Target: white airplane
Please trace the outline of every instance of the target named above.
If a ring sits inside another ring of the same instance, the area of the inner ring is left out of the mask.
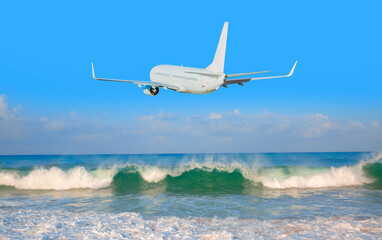
[[[219,89],[222,86],[227,88],[227,85],[232,84],[238,84],[243,86],[243,83],[255,80],[289,77],[293,74],[297,61],[296,62],[288,75],[278,76],[273,76],[253,78],[229,79],[230,78],[261,73],[268,72],[271,71],[265,71],[245,73],[229,74],[224,74],[224,67],[226,46],[228,27],[228,22],[225,22],[223,28],[213,62],[205,69],[187,67],[171,65],[159,65],[153,68],[150,73],[151,82],[147,81],[123,80],[115,79],[95,78],[93,62],[92,65],[92,77],[97,80],[132,83],[144,88],[143,91],[146,95],[154,96],[159,93],[159,88],[170,89],[178,92],[200,94],[207,94]]]

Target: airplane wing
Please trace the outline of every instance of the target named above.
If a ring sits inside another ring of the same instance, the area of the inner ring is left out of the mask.
[[[106,81],[120,82],[131,83],[138,85],[139,87],[144,86],[161,87],[167,89],[171,89],[176,91],[180,89],[176,86],[162,83],[147,81],[142,81],[128,80],[112,79],[100,78],[96,78],[94,70],[94,66],[92,62],[92,76],[95,80]]]
[[[185,71],[185,73],[195,74],[203,76],[212,77],[219,77],[225,74],[221,73],[212,73],[214,72],[207,73],[201,72]],[[234,74],[230,74],[226,75],[226,78],[228,78],[242,76],[256,74],[268,72],[271,72],[269,71],[260,71],[260,72],[242,73]]]
[[[293,73],[297,63],[297,61],[296,61],[293,67],[288,75],[276,76],[263,77],[253,78],[234,79],[230,80],[225,80],[222,86],[227,87],[227,85],[232,84],[238,84],[242,86],[244,82],[248,82],[254,80],[259,80],[276,78],[291,77]],[[233,77],[238,76],[249,75],[244,73],[245,74],[235,74],[227,75],[227,79],[229,77]],[[248,74],[252,74],[254,73],[250,73]]]
[[[228,74],[226,75],[227,77],[228,78],[241,76],[250,75],[269,72],[271,71],[260,71],[258,72],[242,73],[232,74]]]

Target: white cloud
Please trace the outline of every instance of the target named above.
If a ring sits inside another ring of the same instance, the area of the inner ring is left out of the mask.
[[[22,107],[20,104],[15,107],[12,108],[12,110],[10,110],[8,104],[6,95],[1,95],[0,93],[0,120],[3,119],[12,119],[17,118],[21,116]]]
[[[327,120],[328,118],[329,117],[322,115],[324,114],[317,113],[315,114],[311,114],[311,116],[324,119]]]
[[[382,128],[382,127],[378,121],[372,121],[372,126],[375,128]]]
[[[222,115],[221,114],[212,112],[213,113],[210,113],[208,118],[211,119],[221,119],[222,117]]]
[[[78,117],[78,114],[74,111],[72,111],[69,113],[70,117],[74,118]]]
[[[256,152],[305,151],[365,151],[382,149],[382,128],[380,122],[376,121],[364,123],[352,120],[336,120],[322,114],[317,113],[295,116],[270,112],[265,109],[262,113],[242,114],[237,108],[234,112],[220,113],[213,112],[207,115],[180,115],[160,111],[156,114],[136,116],[131,119],[107,120],[99,116],[83,117],[81,113],[73,111],[63,115],[36,118],[36,119],[21,116],[21,107],[17,107],[19,116],[14,113],[8,105],[6,96],[0,95],[0,154],[20,154],[91,153],[165,153],[188,152]],[[220,119],[214,122],[210,119]]]
[[[7,101],[7,97],[4,95],[0,95],[0,119],[7,119],[9,117],[9,113]]]
[[[48,118],[44,116],[42,117],[40,117],[40,121],[44,122],[48,121]]]
[[[239,109],[235,109],[233,112],[236,114],[240,114],[240,110]]]
[[[56,131],[60,131],[64,130],[66,126],[66,122],[62,120],[54,120],[49,122],[45,125],[45,128],[48,130]]]

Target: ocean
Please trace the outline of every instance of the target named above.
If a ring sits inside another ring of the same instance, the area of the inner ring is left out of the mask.
[[[170,154],[148,155],[80,155],[0,156],[0,239],[278,239],[333,239],[382,239],[382,153],[350,153],[277,153],[255,154]]]

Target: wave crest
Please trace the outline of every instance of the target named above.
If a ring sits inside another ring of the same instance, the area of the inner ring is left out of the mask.
[[[67,171],[54,167],[49,169],[41,168],[34,169],[25,176],[21,176],[15,172],[0,172],[0,185],[12,186],[18,189],[31,189],[54,190],[63,190],[83,188],[89,188],[94,189],[105,188],[109,186],[116,171],[112,169],[106,170],[96,170],[93,174],[89,172],[83,167],[78,166]]]
[[[362,165],[358,165],[353,167],[347,167],[347,166],[336,168],[332,167],[328,170],[323,171],[319,173],[313,174],[308,174],[308,176],[291,176],[289,177],[283,176],[279,179],[274,177],[273,178],[266,175],[261,175],[260,178],[261,183],[266,187],[271,188],[283,189],[288,188],[318,188],[337,187],[354,186],[366,184],[371,182],[371,180],[365,176],[362,170]],[[309,168],[304,170],[309,171]]]
[[[381,172],[382,166],[382,154],[375,154],[354,166],[327,167],[288,166],[266,167],[251,166],[238,162],[225,163],[209,161],[202,163],[191,161],[175,167],[163,167],[148,165],[136,165],[126,164],[110,168],[98,169],[93,171],[87,170],[80,165],[66,171],[56,167],[48,168],[37,168],[24,175],[17,172],[7,171],[0,171],[0,185],[12,186],[18,189],[44,189],[63,190],[85,188],[95,189],[111,187],[118,192],[140,192],[155,189],[161,189],[160,191],[192,193],[241,193],[245,190],[261,187],[276,189],[299,188],[317,188],[340,187],[365,185],[382,190],[382,176]]]

